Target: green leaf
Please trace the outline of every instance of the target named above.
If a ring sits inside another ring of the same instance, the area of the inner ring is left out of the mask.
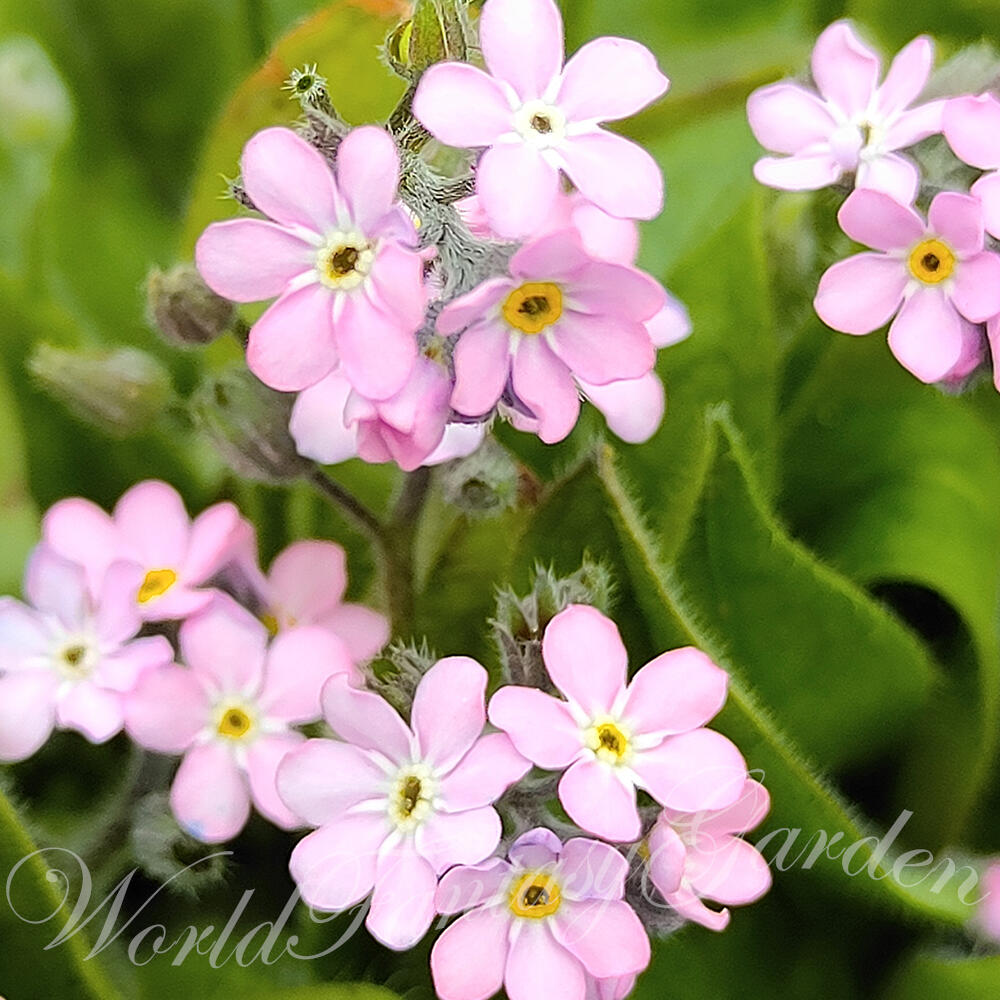
[[[951,1000],[984,1000],[1000,995],[1000,955],[973,959],[952,959],[931,955],[921,955],[913,958],[903,967],[884,994],[885,1000],[926,1000],[930,998],[947,997]]]
[[[337,983],[302,987],[288,990],[269,991],[260,996],[260,1000],[396,1000],[397,995],[384,987],[365,983]]]

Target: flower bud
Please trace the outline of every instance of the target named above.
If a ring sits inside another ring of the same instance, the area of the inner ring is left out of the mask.
[[[386,57],[392,69],[403,78],[414,80],[433,63],[444,61],[467,61],[470,52],[472,32],[468,16],[466,0],[417,0],[412,18],[400,24],[388,37],[385,48]]]
[[[193,416],[197,425],[207,434],[224,460],[237,474],[254,481],[276,483],[294,479],[308,472],[312,463],[298,454],[289,431],[289,422],[294,395],[275,391],[265,386],[243,367],[234,367],[204,381],[191,399]]]
[[[232,302],[214,293],[205,283],[193,264],[179,264],[166,272],[154,267],[147,279],[148,320],[158,329],[166,341],[175,346],[190,347],[208,344],[227,332],[236,317],[236,307]]]
[[[405,644],[397,643],[390,645],[384,654],[365,667],[369,686],[387,701],[405,717],[409,717],[417,687],[423,677],[438,660],[424,638],[418,646],[415,642]]]
[[[122,438],[145,431],[159,418],[174,394],[168,370],[151,355],[131,347],[105,352],[71,350],[41,343],[28,360],[28,369],[45,392],[61,403],[77,417],[110,435]]]
[[[473,455],[451,462],[442,469],[441,482],[444,499],[470,516],[488,516],[498,514],[515,505],[518,495],[518,468],[510,454],[492,438],[487,438]]]

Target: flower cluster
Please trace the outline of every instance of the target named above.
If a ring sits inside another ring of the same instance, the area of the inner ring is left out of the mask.
[[[638,248],[637,220],[653,218],[663,207],[663,183],[658,166],[644,149],[602,126],[637,112],[663,95],[669,85],[647,48],[620,38],[600,38],[584,46],[564,64],[562,16],[553,0],[489,0],[478,23],[485,70],[465,62],[435,63],[420,76],[409,111],[387,129],[372,125],[352,129],[326,114],[323,130],[267,128],[248,141],[241,160],[241,201],[262,215],[211,224],[198,240],[195,263],[211,290],[238,303],[275,299],[249,330],[247,365],[268,387],[298,394],[289,427],[300,454],[328,464],[357,455],[369,462],[393,461],[407,471],[471,453],[497,415],[553,444],[568,436],[578,419],[582,397],[604,412],[612,431],[631,443],[649,439],[663,418],[665,393],[654,372],[656,349],[685,338],[691,328],[684,308],[635,265]],[[321,87],[312,103],[326,99]]]
[[[750,95],[747,115],[760,144],[782,155],[758,160],[754,174],[765,184],[789,190],[812,190],[847,180],[853,187],[837,215],[840,226],[851,239],[870,249],[831,266],[822,277],[814,302],[817,314],[830,327],[849,334],[867,334],[889,324],[888,345],[900,363],[923,382],[960,386],[992,359],[995,383],[1000,389],[1000,242],[1000,174],[1000,102],[990,93],[915,103],[928,82],[934,56],[931,40],[918,37],[897,55],[880,85],[880,58],[858,39],[848,21],[830,25],[818,39],[811,59],[814,90],[790,81],[765,87]],[[901,152],[941,132],[960,161],[985,173],[969,188],[953,191],[955,172],[922,174],[915,159]]]

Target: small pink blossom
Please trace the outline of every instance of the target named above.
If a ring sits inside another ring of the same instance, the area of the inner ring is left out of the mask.
[[[982,876],[981,889],[983,895],[974,920],[980,931],[995,942],[1000,943],[1000,860],[995,860],[986,869]]]
[[[628,117],[662,96],[670,85],[650,51],[636,42],[606,36],[584,45],[563,67],[563,25],[554,0],[489,0],[480,17],[480,39],[488,73],[466,63],[443,63],[431,67],[423,76],[414,99],[414,114],[439,141],[457,147],[488,147],[477,166],[476,187],[493,230],[512,239],[536,233],[560,191],[560,171],[565,173],[586,198],[616,217],[649,219],[661,212],[664,184],[658,166],[648,153],[635,144],[600,127],[601,123]]]
[[[126,701],[126,729],[138,744],[159,753],[184,755],[171,790],[171,805],[179,824],[195,838],[211,844],[230,840],[242,830],[250,815],[251,803],[270,821],[287,830],[304,824],[278,796],[274,777],[283,756],[306,740],[293,726],[317,721],[321,715],[320,692],[323,684],[334,675],[357,682],[361,678],[344,643],[325,628],[297,628],[278,635],[268,647],[268,629],[231,599],[220,595],[212,607],[184,623],[180,631],[180,648],[187,667],[170,665],[146,672]]]
[[[565,701],[531,687],[503,687],[490,699],[489,721],[508,734],[517,750],[542,769],[566,771],[559,783],[559,799],[571,819],[586,831],[611,841],[632,842],[640,838],[641,826],[635,791],[642,788],[662,805],[686,811],[723,808],[734,802],[746,781],[746,764],[737,749],[725,736],[703,727],[724,705],[729,676],[698,650],[687,648],[664,653],[639,670],[627,686],[627,654],[615,623],[590,606],[570,605],[550,622],[543,635],[542,656],[550,677]]]
[[[913,201],[920,183],[916,164],[896,152],[941,131],[944,100],[909,108],[926,84],[933,63],[933,44],[926,36],[915,39],[897,55],[880,86],[880,57],[858,39],[848,21],[837,21],[821,34],[812,53],[812,76],[819,93],[787,81],[756,90],[748,100],[749,123],[761,146],[784,155],[759,159],[753,171],[761,183],[788,190],[812,190],[836,183],[844,174],[855,173],[857,187],[881,190],[907,205]]]
[[[24,590],[30,606],[8,597],[0,598],[0,761],[22,760],[37,751],[56,728],[77,730],[93,743],[104,743],[123,728],[123,699],[145,671],[171,661],[174,652],[165,637],[135,638],[142,624],[132,596],[137,582],[134,567],[118,562],[109,568],[98,591],[89,589],[84,569],[64,559],[44,544],[36,548],[27,565]]]
[[[814,305],[821,319],[835,330],[856,335],[868,334],[892,320],[888,337],[890,348],[901,364],[923,382],[936,382],[946,377],[964,357],[970,333],[964,324],[982,323],[1000,312],[1000,255],[984,250],[985,238],[981,203],[974,197],[953,192],[938,193],[931,204],[927,224],[916,211],[879,192],[856,189],[842,205],[838,217],[842,230],[853,239],[878,251],[861,253],[832,265],[821,278]]]
[[[762,784],[748,778],[737,801],[724,809],[693,814],[665,808],[648,838],[650,878],[667,902],[684,917],[716,931],[724,930],[729,924],[729,911],[709,909],[701,900],[705,898],[727,905],[742,905],[756,901],[770,889],[771,877],[767,863],[752,845],[734,835],[752,830],[763,820],[770,808],[769,796]]]
[[[578,837],[563,844],[550,830],[538,828],[521,835],[510,848],[508,862],[496,857],[480,865],[454,868],[443,877],[437,892],[437,909],[448,915],[468,910],[440,936],[431,953],[431,968],[435,989],[441,1000],[484,1000],[504,988],[510,1000],[535,1000],[541,996],[566,1000],[621,1000],[630,990],[636,977],[650,962],[650,942],[634,910],[623,899],[628,866],[623,856],[606,844]]]
[[[438,331],[447,336],[461,333],[453,354],[456,385],[450,404],[457,412],[474,418],[488,414],[508,388],[538,422],[539,437],[548,444],[565,439],[578,419],[580,402],[575,379],[597,386],[645,376],[652,370],[656,353],[645,323],[659,312],[667,299],[661,286],[649,276],[630,267],[594,259],[586,253],[576,232],[566,229],[526,244],[512,257],[509,276],[488,279],[471,292],[448,303],[438,317]]]
[[[249,367],[265,383],[279,390],[298,391],[316,383],[338,365],[353,385],[371,399],[387,399],[399,391],[409,377],[417,356],[416,332],[423,323],[426,301],[422,260],[413,223],[396,198],[399,178],[399,157],[394,142],[384,130],[373,126],[355,129],[340,143],[335,174],[317,150],[288,129],[269,127],[249,140],[242,157],[242,179],[254,204],[269,220],[242,218],[209,225],[196,246],[196,264],[206,282],[217,293],[240,303],[278,297],[251,329],[247,355]]]
[[[332,678],[323,691],[324,716],[339,740],[313,739],[289,755],[278,771],[278,788],[287,805],[317,829],[296,846],[289,867],[306,903],[319,910],[340,912],[372,895],[366,926],[386,946],[400,950],[412,947],[428,931],[434,915],[434,896],[439,875],[455,864],[478,864],[498,846],[502,824],[493,803],[530,768],[504,734],[484,735],[486,670],[468,657],[450,657],[437,662],[421,680],[414,698],[411,729],[388,703],[372,692],[354,689],[345,678]]]
[[[164,482],[146,481],[131,488],[120,498],[111,516],[90,501],[76,497],[58,502],[46,514],[43,523],[43,540],[63,557],[84,567],[92,590],[99,588],[109,567],[115,562],[128,562],[142,569],[133,599],[145,620],[159,621],[184,618],[206,607],[216,593],[208,584],[231,558],[238,540],[240,517],[235,505],[225,502],[210,507],[192,521],[178,492]]]
[[[946,138],[957,156],[971,166],[988,171],[973,184],[970,193],[982,200],[985,229],[993,236],[1000,240],[1000,101],[992,94],[986,93],[977,97],[969,95],[949,100],[944,111],[943,130]]]

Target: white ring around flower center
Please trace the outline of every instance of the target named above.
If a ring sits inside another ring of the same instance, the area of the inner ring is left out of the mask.
[[[316,253],[316,269],[320,282],[333,290],[348,291],[357,287],[363,282],[370,272],[375,258],[375,247],[359,232],[337,230],[328,235],[325,242]]]
[[[437,780],[431,768],[427,764],[415,763],[399,769],[391,784],[388,799],[388,812],[390,820],[400,832],[406,833],[415,830],[433,811],[433,803],[437,787]]]
[[[599,761],[614,766],[628,766],[633,759],[635,750],[632,731],[621,719],[611,716],[595,718],[582,732],[582,738],[585,746],[593,752]]]
[[[526,103],[515,113],[514,124],[516,131],[528,142],[540,148],[548,148],[560,143],[565,136],[567,123],[565,114],[556,106],[540,100],[534,100]]]
[[[99,651],[91,637],[82,635],[66,636],[54,651],[53,660],[57,671],[66,679],[72,681],[80,681],[90,676],[99,663]]]

